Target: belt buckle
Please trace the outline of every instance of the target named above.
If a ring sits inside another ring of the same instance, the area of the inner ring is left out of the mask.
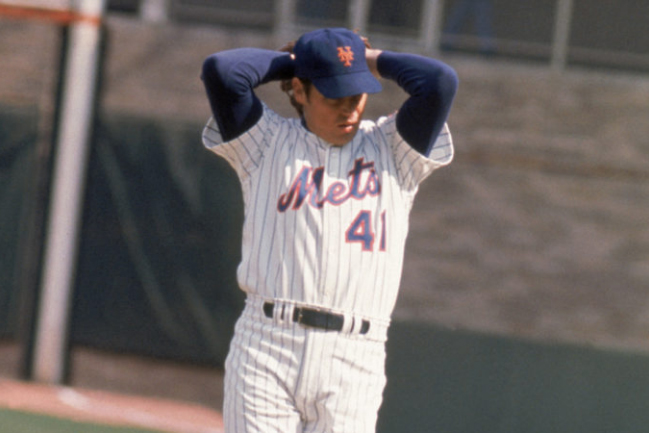
[[[299,323],[297,324],[302,324],[303,314],[303,308],[297,308],[297,317],[295,318],[295,322]]]

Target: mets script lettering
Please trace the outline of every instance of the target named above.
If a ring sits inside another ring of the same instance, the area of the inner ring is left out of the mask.
[[[321,194],[324,171],[324,167],[303,167],[293,181],[287,192],[279,197],[278,204],[278,211],[283,212],[290,208],[299,209],[305,201],[312,207],[320,209],[327,203],[334,205],[339,205],[351,199],[361,200],[368,196],[377,196],[380,192],[381,188],[378,176],[374,168],[374,162],[365,162],[363,158],[355,160],[354,167],[349,173],[350,182],[333,182],[324,194]]]

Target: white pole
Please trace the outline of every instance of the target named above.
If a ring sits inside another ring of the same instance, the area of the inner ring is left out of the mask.
[[[443,0],[425,0],[421,24],[420,37],[424,50],[434,55],[438,55],[442,31],[443,17],[442,13],[443,9]]]
[[[568,53],[569,49],[570,30],[572,19],[572,13],[574,4],[574,0],[557,0],[557,10],[555,20],[555,25],[553,41],[551,64],[553,70],[560,72],[564,70],[567,64]]]
[[[349,5],[349,26],[351,30],[358,30],[364,36],[367,32],[367,27],[372,0],[352,0]]]
[[[295,24],[296,12],[296,0],[275,0],[274,7],[274,35],[276,39],[276,44],[284,44],[291,38]]]
[[[96,75],[97,75],[101,31],[99,23],[104,11],[104,0],[81,0],[76,11],[81,19],[71,25],[67,59],[65,66],[61,115],[54,166],[52,193],[46,236],[43,273],[41,283],[41,296],[37,320],[34,353],[34,379],[48,383],[61,383],[64,377],[71,295],[75,277],[79,233],[81,218],[91,123],[93,115]]]
[[[140,16],[143,21],[153,23],[164,23],[168,21],[169,12],[168,9],[169,5],[167,0],[142,0],[140,4]]]

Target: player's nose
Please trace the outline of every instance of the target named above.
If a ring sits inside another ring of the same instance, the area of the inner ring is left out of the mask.
[[[344,114],[349,115],[357,111],[357,107],[358,108],[362,99],[362,95],[355,95],[344,98],[343,102],[341,105],[341,109]]]
[[[339,116],[339,121],[346,123],[353,123],[357,122],[360,118],[360,113],[357,107],[348,107],[341,110]]]

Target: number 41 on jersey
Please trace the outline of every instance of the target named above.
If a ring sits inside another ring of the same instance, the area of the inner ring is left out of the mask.
[[[374,251],[374,247],[376,235],[373,230],[372,217],[372,211],[362,210],[352,222],[346,232],[346,241],[350,243],[357,242],[361,244],[363,251]],[[378,250],[381,251],[386,251],[386,211],[383,211],[380,215],[380,235]]]

